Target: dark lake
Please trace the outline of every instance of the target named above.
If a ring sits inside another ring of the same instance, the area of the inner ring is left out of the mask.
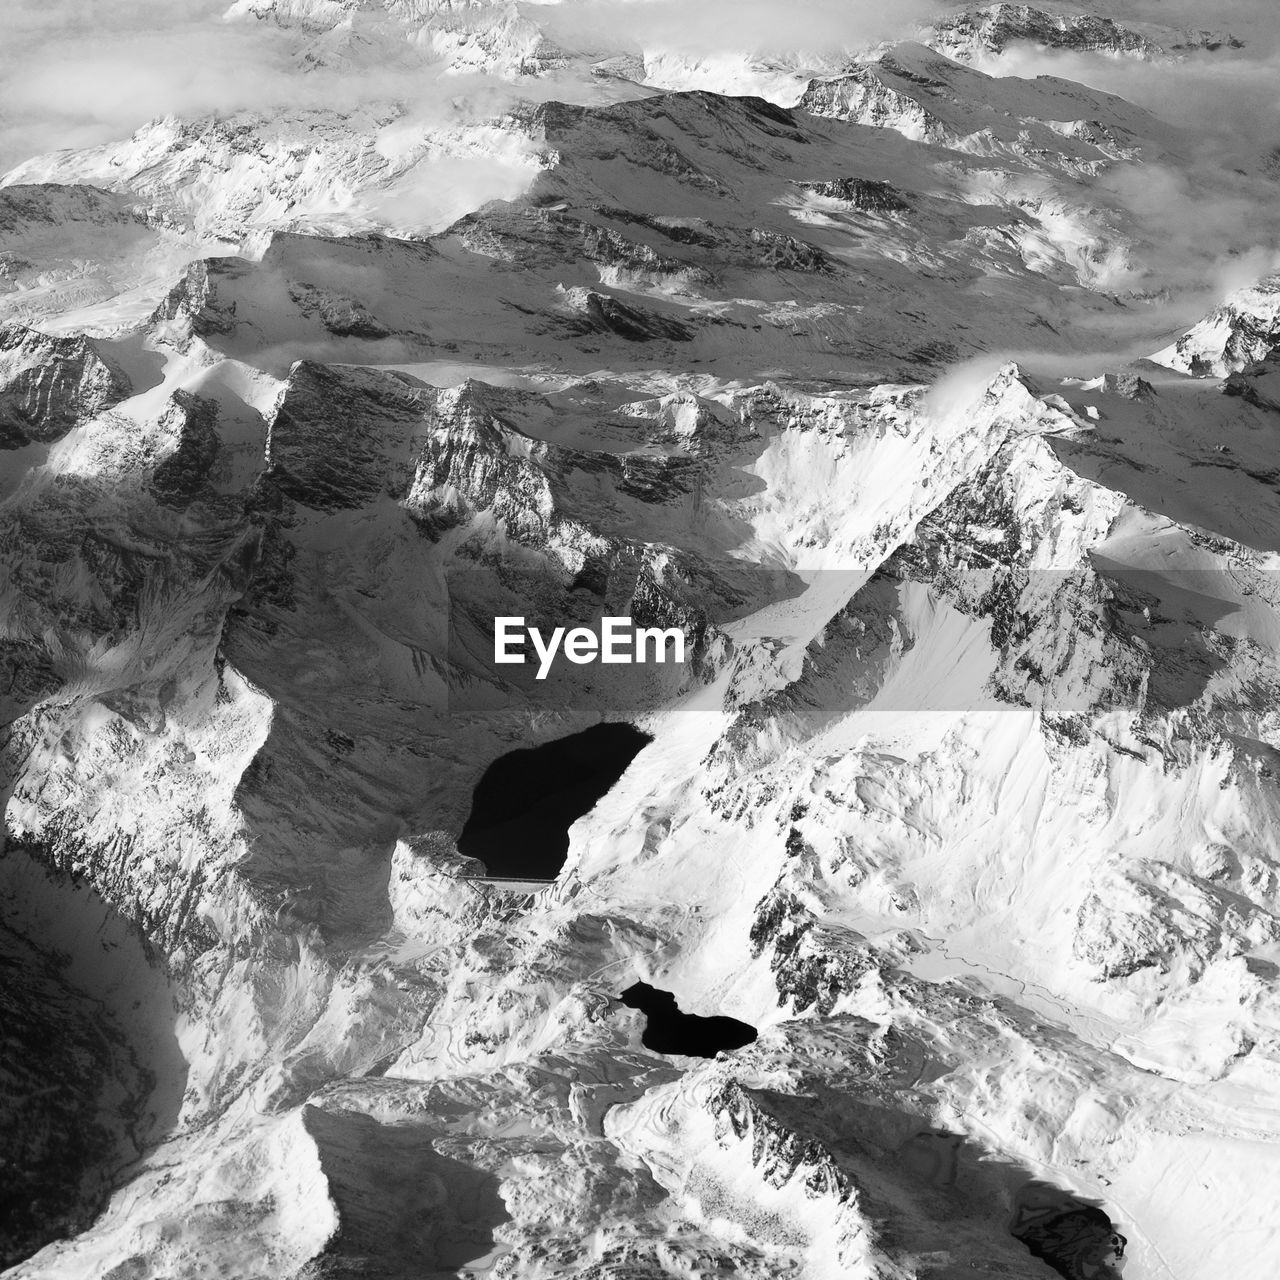
[[[643,982],[636,982],[618,997],[627,1006],[641,1010],[646,1016],[646,1028],[642,1036],[642,1045],[658,1053],[714,1058],[718,1052],[737,1049],[757,1039],[757,1029],[749,1024],[727,1016],[704,1016],[681,1013],[674,995]]]
[[[457,842],[460,853],[482,860],[491,876],[553,880],[563,866],[569,845],[568,828],[576,819],[587,813],[618,779],[651,737],[627,723],[606,723],[536,747],[520,749],[500,757],[489,766],[475,789],[471,812]]]

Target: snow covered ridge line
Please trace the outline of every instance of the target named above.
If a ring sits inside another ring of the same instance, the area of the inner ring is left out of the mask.
[[[682,629],[634,627],[631,617],[607,616],[600,620],[599,633],[586,626],[570,628],[557,625],[545,639],[539,627],[527,626],[524,616],[505,616],[494,618],[494,663],[499,664],[524,664],[527,660],[525,650],[525,631],[538,660],[537,680],[545,680],[558,655],[577,665],[599,662],[607,664],[658,663],[672,662],[682,666],[686,661],[686,636]]]

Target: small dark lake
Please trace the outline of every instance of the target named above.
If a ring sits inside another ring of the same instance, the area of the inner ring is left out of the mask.
[[[629,1007],[642,1011],[646,1016],[646,1028],[642,1036],[642,1045],[658,1053],[714,1058],[718,1052],[736,1049],[757,1040],[756,1027],[733,1018],[722,1016],[705,1017],[681,1012],[673,994],[653,987],[643,982],[637,982],[620,994],[620,1000]]]
[[[616,782],[651,737],[627,723],[608,723],[535,747],[516,750],[493,761],[475,788],[471,812],[456,845],[462,854],[482,860],[491,876],[552,880],[561,871],[569,846],[569,825],[590,810]]]

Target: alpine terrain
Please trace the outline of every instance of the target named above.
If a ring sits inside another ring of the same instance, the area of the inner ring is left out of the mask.
[[[0,70],[0,565],[0,1269],[15,1280],[996,1280],[1222,1280],[1280,1273],[1280,99],[1280,10],[1247,0],[923,4],[525,0],[15,0]],[[682,641],[678,659],[605,664],[573,656],[498,662],[494,626],[505,617],[547,635],[616,618]]]

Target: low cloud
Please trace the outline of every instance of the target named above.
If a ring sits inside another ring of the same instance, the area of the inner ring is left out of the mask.
[[[1233,292],[1280,267],[1280,35],[1280,23],[1273,8],[1254,27],[1255,7],[1228,4],[1214,22],[1253,34],[1243,50],[1196,51],[1177,60],[1151,62],[1015,46],[982,67],[993,74],[1026,76],[1053,75],[1121,96],[1174,127],[1161,138],[1164,151],[1139,164],[1116,164],[1097,179],[1092,192],[1098,201],[1119,209],[1135,237],[1130,285],[1135,291],[1164,295],[1163,317],[1173,326],[1190,324]],[[1170,9],[1166,21],[1176,20],[1179,11]]]
[[[283,89],[276,90],[289,65],[279,34],[218,22],[224,3],[204,0],[9,0],[3,17],[5,37],[0,54],[0,170],[41,151],[92,145],[125,135],[148,120],[171,113],[184,114],[281,100]]]
[[[519,97],[583,96],[584,87],[561,78],[509,81],[450,69],[439,42],[392,38],[396,20],[385,17],[380,3],[366,3],[352,61],[316,51],[313,33],[241,12],[228,21],[228,0],[7,0],[0,56],[0,173],[31,156],[57,149],[87,147],[121,138],[158,117],[315,107],[351,109],[363,103],[399,101],[415,112],[475,119],[477,110],[498,109]],[[921,0],[904,0],[889,20],[878,0],[711,0],[694,6],[679,0],[565,0],[562,4],[522,4],[520,14],[567,50],[611,53],[649,50],[695,56],[713,51],[759,54],[862,47],[905,30],[926,9]],[[500,22],[505,10],[497,7],[440,11],[442,24]],[[379,57],[382,38],[390,38],[390,56]]]
[[[448,68],[447,41],[377,40],[395,26],[379,0],[366,0],[349,61],[307,31],[242,14],[226,21],[228,0],[7,0],[0,57],[0,172],[42,151],[114,142],[154,118],[313,107],[352,110],[363,104],[397,102],[405,106],[401,122],[383,129],[379,147],[451,124],[494,118],[520,98],[588,99],[609,89],[575,72],[514,79]],[[1224,0],[1207,20],[1198,0],[1130,0],[1124,19],[1231,30],[1247,41],[1244,50],[1194,53],[1169,64],[1014,46],[984,68],[1001,75],[1057,75],[1126,98],[1176,126],[1165,138],[1166,154],[1140,166],[1116,165],[1099,179],[1091,195],[1121,212],[1137,238],[1126,288],[1162,298],[1158,306],[1138,303],[1117,314],[1114,325],[1132,335],[1191,323],[1231,291],[1280,266],[1280,200],[1280,26],[1272,0]],[[572,0],[546,4],[525,0],[518,12],[570,53],[629,52],[690,58],[738,56],[803,66],[806,56],[826,59],[910,34],[942,6],[913,0],[887,7],[879,0]],[[386,192],[367,214],[394,222],[431,196],[441,217],[525,181],[517,158],[493,164],[462,151],[449,165]],[[504,9],[442,9],[441,22],[505,21]],[[446,173],[449,193],[432,192]]]

